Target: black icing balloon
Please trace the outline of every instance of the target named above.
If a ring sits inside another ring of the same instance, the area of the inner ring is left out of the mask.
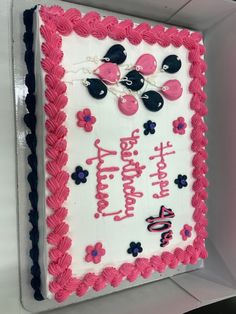
[[[118,64],[118,65],[123,63],[126,59],[127,58],[127,54],[125,49],[122,45],[118,44],[115,44],[109,49],[103,58],[102,61],[106,62],[110,62]]]
[[[162,109],[163,105],[164,105],[164,101],[161,95],[157,92],[153,90],[149,90],[151,91],[144,92],[141,97],[143,102],[145,106],[149,111],[156,112]]]
[[[120,83],[125,86],[129,89],[133,91],[137,91],[141,89],[144,85],[144,78],[138,71],[134,70],[133,70],[129,72],[128,72],[125,77],[124,76],[120,82]]]
[[[100,79],[94,78],[87,78],[85,82],[85,86],[86,85],[91,96],[97,99],[103,99],[107,94],[107,87]]]
[[[180,59],[177,55],[168,55],[164,60],[162,64],[162,68],[165,72],[170,73],[175,73],[179,71],[181,67],[182,63]]]

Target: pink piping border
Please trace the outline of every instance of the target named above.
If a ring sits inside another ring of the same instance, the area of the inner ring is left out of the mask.
[[[40,14],[44,23],[41,27],[40,32],[45,41],[41,48],[45,57],[41,63],[46,74],[45,81],[47,88],[45,92],[46,99],[45,110],[47,116],[46,127],[47,132],[46,139],[47,146],[46,153],[48,160],[46,167],[49,177],[47,184],[50,194],[47,199],[47,204],[53,213],[47,219],[47,224],[51,231],[48,235],[48,242],[52,247],[49,252],[49,262],[48,271],[54,277],[48,286],[58,302],[64,302],[74,291],[79,296],[84,296],[90,287],[97,291],[102,290],[108,284],[116,288],[124,278],[131,282],[141,275],[144,278],[148,278],[153,271],[164,272],[167,267],[176,268],[179,263],[185,264],[197,262],[198,258],[207,258],[205,244],[207,220],[205,216],[207,209],[205,202],[207,195],[206,189],[208,182],[205,176],[208,167],[205,162],[207,155],[205,148],[207,140],[204,134],[207,129],[202,117],[208,113],[205,105],[206,95],[202,89],[206,82],[205,74],[206,65],[201,56],[205,53],[205,48],[200,42],[202,38],[201,34],[196,32],[191,33],[187,30],[178,30],[174,27],[167,29],[160,25],[152,27],[147,23],[142,23],[136,27],[130,19],[119,22],[113,15],[103,18],[96,12],[90,12],[82,16],[79,10],[75,9],[63,10],[60,6],[45,7],[41,6]],[[71,245],[71,240],[67,235],[69,227],[64,221],[67,215],[67,209],[62,206],[69,193],[67,185],[69,174],[63,169],[67,162],[68,157],[66,153],[66,136],[67,130],[63,124],[66,118],[63,108],[67,105],[66,86],[63,81],[64,69],[59,65],[64,55],[61,50],[62,36],[68,36],[73,30],[80,36],[86,37],[90,35],[101,40],[108,36],[113,39],[119,41],[127,38],[131,44],[136,45],[143,40],[150,44],[158,44],[163,47],[171,45],[178,47],[184,45],[189,51],[189,59],[191,63],[190,74],[192,78],[189,89],[192,94],[190,106],[194,113],[192,117],[192,150],[195,154],[192,162],[195,181],[193,185],[194,195],[192,199],[192,204],[195,208],[194,214],[196,237],[192,245],[187,246],[185,250],[177,247],[172,254],[167,251],[158,256],[153,256],[149,258],[137,258],[134,263],[125,263],[117,269],[113,267],[107,267],[98,275],[89,272],[81,279],[73,277],[70,266],[72,258],[68,252]]]

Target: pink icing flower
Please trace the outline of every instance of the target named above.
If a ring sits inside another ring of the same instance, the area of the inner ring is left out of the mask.
[[[185,130],[187,126],[187,125],[184,118],[183,117],[179,117],[175,120],[174,120],[172,124],[173,124],[173,131],[174,133],[182,135],[185,134]]]
[[[182,234],[182,238],[185,242],[187,239],[188,238],[190,238],[192,234],[191,231],[192,231],[192,227],[190,225],[186,224],[182,227],[184,228],[180,231],[181,236]]]
[[[105,255],[106,251],[105,250],[102,246],[102,243],[99,242],[94,245],[95,246],[91,245],[87,246],[86,249],[86,253],[87,253],[85,257],[85,261],[88,262],[93,262],[95,264],[99,263],[101,261],[101,257]]]
[[[91,113],[90,109],[86,108],[82,110],[84,111],[78,111],[77,114],[78,121],[77,124],[78,126],[84,128],[85,131],[87,132],[91,132],[93,129],[93,125],[96,121],[96,119],[95,117],[91,115]]]

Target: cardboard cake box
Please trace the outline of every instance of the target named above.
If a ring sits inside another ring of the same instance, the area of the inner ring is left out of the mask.
[[[29,284],[30,278],[27,263],[27,248],[22,240],[25,236],[27,219],[19,215],[20,225],[20,248],[21,300],[24,308],[32,313],[42,311],[53,310],[49,313],[73,313],[77,311],[81,313],[136,313],[164,311],[168,313],[181,313],[212,302],[232,296],[236,291],[236,255],[233,242],[236,237],[235,218],[234,179],[236,174],[235,165],[236,149],[234,143],[234,135],[236,131],[236,126],[234,116],[236,95],[234,85],[236,69],[235,55],[236,47],[236,41],[233,30],[236,26],[236,4],[232,1],[209,0],[201,1],[194,0],[190,1],[183,0],[173,1],[129,0],[111,1],[105,0],[97,2],[93,0],[74,1],[74,3],[79,4],[78,8],[84,12],[90,11],[93,5],[97,11],[104,15],[113,13],[121,19],[131,15],[134,21],[150,20],[151,24],[158,23],[171,24],[196,30],[203,32],[205,45],[207,50],[206,59],[208,66],[207,76],[208,82],[206,89],[208,96],[207,104],[209,113],[206,119],[209,129],[207,135],[209,142],[208,148],[209,154],[208,164],[209,168],[208,178],[210,182],[208,203],[209,237],[207,241],[207,248],[210,256],[204,263],[200,262],[197,266],[202,268],[189,272],[178,274],[169,272],[167,276],[175,276],[130,289],[78,304],[74,304],[64,308],[65,305],[78,302],[78,300],[69,300],[62,304],[47,300],[40,302],[33,300]],[[22,12],[36,4],[34,0],[27,0],[23,2],[13,1],[13,37],[14,43],[13,50],[15,79],[19,73],[20,78],[24,69],[19,62],[23,55],[20,41],[23,33]],[[58,4],[66,8],[71,7],[71,3],[53,0],[47,1],[41,0],[36,3],[50,5]],[[18,144],[18,174],[22,177],[20,166],[25,156],[22,152],[22,143]],[[23,207],[22,195],[26,193],[19,180],[19,208]],[[16,84],[16,96],[22,95],[20,91],[23,82],[19,80],[19,85]],[[20,100],[16,97],[17,118],[21,112]]]

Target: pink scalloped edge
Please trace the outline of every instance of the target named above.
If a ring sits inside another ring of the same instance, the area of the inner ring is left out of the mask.
[[[147,278],[154,272],[164,272],[167,267],[174,269],[180,264],[195,264],[199,258],[207,258],[205,244],[207,220],[205,216],[207,209],[205,202],[207,195],[206,189],[208,182],[205,176],[207,172],[207,167],[206,163],[207,155],[205,148],[207,141],[205,134],[207,127],[202,117],[208,113],[205,105],[206,95],[202,88],[206,83],[205,73],[206,65],[201,56],[205,53],[205,48],[201,43],[202,35],[197,32],[191,32],[185,29],[179,31],[175,26],[167,29],[160,25],[152,27],[147,23],[142,23],[136,26],[130,19],[119,21],[113,16],[102,17],[96,12],[89,12],[82,16],[81,12],[75,8],[65,11],[59,6],[46,7],[42,6],[39,11],[43,22],[40,31],[44,41],[41,48],[45,57],[41,61],[42,68],[46,73],[45,81],[46,85],[45,95],[47,100],[44,108],[47,116],[46,125],[46,155],[48,159],[46,166],[46,170],[48,174],[47,187],[50,193],[46,201],[52,213],[47,219],[47,224],[50,230],[47,240],[50,245],[48,271],[52,276],[52,280],[49,284],[50,291],[54,294],[56,301],[63,302],[74,292],[81,297],[86,294],[90,287],[99,292],[109,284],[115,288],[125,279],[133,283],[139,276]],[[66,88],[63,78],[65,71],[60,64],[64,55],[61,49],[62,37],[70,35],[73,31],[82,37],[92,36],[100,40],[109,37],[120,42],[127,38],[131,44],[138,45],[142,40],[151,45],[158,44],[163,47],[173,46],[178,47],[183,46],[189,50],[189,61],[191,62],[190,73],[192,80],[189,86],[189,90],[192,94],[190,106],[194,113],[191,120],[192,126],[191,138],[192,142],[191,150],[195,153],[192,161],[194,178],[192,204],[195,209],[193,216],[196,235],[192,245],[188,245],[185,250],[177,247],[172,253],[167,251],[158,256],[154,255],[150,258],[137,258],[134,263],[124,263],[119,268],[109,267],[104,268],[100,274],[88,273],[82,278],[73,278],[71,268],[72,256],[68,253],[72,242],[68,235],[69,226],[65,221],[68,211],[63,205],[68,196],[69,192],[67,185],[69,174],[64,170],[68,157],[66,153],[67,142],[66,138],[67,130],[64,124],[66,116],[62,109],[67,105]]]

